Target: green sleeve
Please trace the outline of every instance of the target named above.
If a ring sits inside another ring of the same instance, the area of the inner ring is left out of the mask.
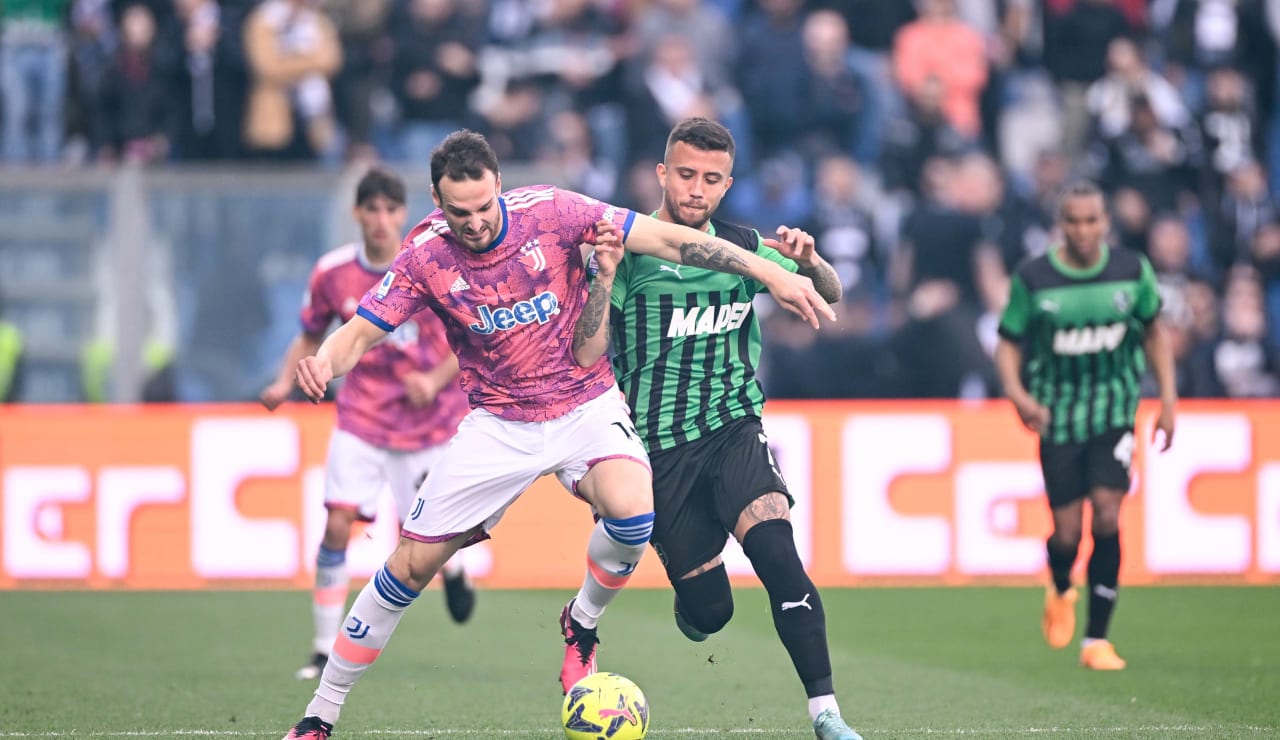
[[[631,253],[625,253],[616,270],[610,301],[612,308],[622,310],[629,292],[629,280],[633,270],[634,258]]]
[[[1020,275],[1015,275],[1011,281],[1009,299],[1001,317],[998,329],[1000,335],[1008,339],[1016,341],[1021,339],[1025,335],[1032,311],[1032,305],[1030,293]]]
[[[789,271],[794,273],[798,271],[798,266],[796,262],[784,256],[774,248],[765,245],[763,238],[757,230],[753,230],[757,240],[757,255],[780,265]],[[755,279],[744,279],[752,295],[767,291],[764,285]]]
[[[1141,264],[1141,272],[1138,284],[1134,310],[1135,317],[1144,324],[1150,324],[1158,315],[1161,308],[1161,300],[1154,270],[1145,256],[1139,256]]]

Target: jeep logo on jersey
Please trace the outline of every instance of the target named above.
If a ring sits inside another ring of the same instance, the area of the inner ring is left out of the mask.
[[[740,328],[750,314],[751,302],[737,302],[720,306],[694,307],[688,309],[677,307],[673,313],[666,336],[670,338],[697,335],[716,334]]]
[[[1115,350],[1126,336],[1127,327],[1125,323],[1118,322],[1109,325],[1098,327],[1086,327],[1057,330],[1054,335],[1053,348],[1054,353],[1060,355],[1082,355]]]
[[[505,331],[521,325],[535,323],[544,324],[554,315],[559,313],[558,297],[550,291],[545,291],[529,300],[519,301],[511,306],[492,309],[485,305],[479,305],[478,310],[480,321],[469,326],[472,331],[485,335],[498,331]]]

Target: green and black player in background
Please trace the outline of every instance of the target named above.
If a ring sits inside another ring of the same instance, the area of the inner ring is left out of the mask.
[[[1089,593],[1088,620],[1082,643],[1080,664],[1094,670],[1119,670],[1126,666],[1106,637],[1116,598],[1120,565],[1119,516],[1123,498],[1129,489],[1135,418],[1146,361],[1150,361],[1160,394],[1160,414],[1153,430],[1153,443],[1162,435],[1162,453],[1172,444],[1176,398],[1175,374],[1171,348],[1159,322],[1160,301],[1153,269],[1142,255],[1106,244],[1109,224],[1103,193],[1090,182],[1071,184],[1061,198],[1057,215],[1062,240],[1044,255],[1024,262],[1013,277],[1008,304],[1001,318],[995,360],[1004,390],[1025,426],[1039,434],[1041,466],[1053,520],[1053,531],[1046,545],[1053,584],[1047,589],[1042,627],[1046,641],[1054,648],[1066,647],[1074,637],[1076,593],[1069,582],[1082,534],[1083,500],[1091,502],[1093,550],[1087,566]]]
[[[752,310],[752,298],[764,288],[753,281],[647,257],[636,258],[602,242],[596,248],[597,271],[592,292],[612,287],[610,320],[585,309],[575,336],[575,356],[585,365],[601,357],[612,333],[615,375],[630,405],[637,431],[648,447],[654,482],[655,521],[652,541],[675,591],[675,621],[684,634],[697,642],[724,627],[733,615],[732,591],[721,553],[730,533],[739,541],[768,594],[777,631],[804,686],[816,737],[826,740],[860,740],[844,721],[835,700],[823,604],[799,557],[788,512],[793,501],[767,443],[760,419],[764,398],[754,372],[761,350],[759,325]],[[778,239],[764,239],[757,231],[711,218],[732,182],[734,142],[726,127],[702,117],[681,121],[669,135],[663,162],[655,168],[664,196],[655,217],[709,232],[812,279],[817,292],[831,304],[841,298],[840,282],[833,268],[816,253],[812,236],[798,229],[778,227]]]

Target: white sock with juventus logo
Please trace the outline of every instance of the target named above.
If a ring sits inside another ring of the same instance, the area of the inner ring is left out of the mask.
[[[332,725],[336,723],[346,696],[359,678],[377,658],[389,640],[406,609],[420,595],[402,584],[384,567],[366,585],[357,597],[340,630],[312,701],[308,705],[305,716],[316,716]]]

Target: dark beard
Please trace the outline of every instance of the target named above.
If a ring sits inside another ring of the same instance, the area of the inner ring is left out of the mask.
[[[709,215],[699,223],[688,223],[680,218],[678,204],[674,204],[669,200],[664,191],[663,200],[663,207],[673,223],[695,229],[700,231],[705,230],[705,227],[710,218],[709,211],[705,212]]]

